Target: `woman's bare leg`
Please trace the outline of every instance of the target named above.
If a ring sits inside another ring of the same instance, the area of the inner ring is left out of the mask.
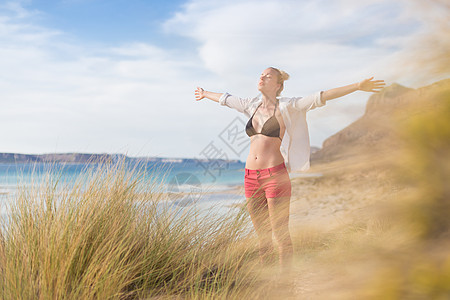
[[[280,264],[281,268],[285,270],[290,268],[292,262],[293,248],[289,230],[289,218],[290,196],[284,196],[286,197],[267,198],[268,207],[270,218],[271,227],[278,244],[279,250],[279,254]]]
[[[261,197],[255,198],[247,198],[247,209],[250,215],[253,225],[258,236],[259,242],[259,248],[260,258],[262,263],[269,263],[271,259],[271,255],[273,251],[272,236],[272,230],[269,213],[268,205],[266,197],[263,194]]]

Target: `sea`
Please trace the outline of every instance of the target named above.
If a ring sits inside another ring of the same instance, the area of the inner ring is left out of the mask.
[[[154,182],[158,183],[158,192],[164,192],[168,203],[179,209],[190,209],[194,208],[202,211],[215,212],[219,214],[225,214],[231,210],[238,209],[245,203],[245,197],[243,193],[244,171],[245,163],[238,161],[213,161],[191,160],[170,160],[162,162],[146,161],[124,164],[131,172],[136,169],[142,171]],[[40,184],[50,176],[57,177],[58,185],[71,185],[82,176],[99,168],[104,168],[104,165],[92,163],[87,164],[81,163],[1,163],[0,168],[0,212],[3,216],[8,213],[7,205],[14,200],[18,189]]]

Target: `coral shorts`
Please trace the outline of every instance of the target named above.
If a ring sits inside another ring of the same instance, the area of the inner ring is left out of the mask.
[[[257,198],[265,196],[266,198],[270,198],[291,196],[291,185],[290,178],[285,165],[283,161],[283,163],[270,168],[253,170],[245,168],[245,178],[244,182],[246,198]]]

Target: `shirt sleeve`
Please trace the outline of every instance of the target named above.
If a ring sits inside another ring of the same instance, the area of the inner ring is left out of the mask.
[[[305,97],[299,97],[293,98],[292,103],[293,107],[298,110],[308,111],[317,107],[319,107],[324,106],[326,101],[322,99],[322,95],[323,91],[320,91]]]
[[[242,98],[234,96],[228,93],[224,93],[219,99],[219,104],[224,105],[237,110],[238,111],[244,114],[248,106],[250,98]]]

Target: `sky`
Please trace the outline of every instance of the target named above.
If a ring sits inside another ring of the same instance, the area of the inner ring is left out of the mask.
[[[245,161],[250,140],[243,140],[237,149],[225,135],[236,124],[243,135],[246,117],[235,110],[206,99],[195,102],[194,91],[197,85],[211,91],[245,97],[258,96],[257,82],[261,73],[266,67],[275,66],[290,74],[282,96],[305,96],[314,92],[354,83],[373,76],[389,85],[395,82],[414,89],[442,78],[405,67],[409,59],[414,59],[416,43],[434,31],[429,16],[440,11],[424,11],[416,1],[352,0],[238,0],[221,1],[211,0],[172,1],[134,0],[0,0],[0,152],[10,152],[36,154],[62,152],[103,153],[120,153],[132,156],[206,158],[213,155]],[[369,94],[359,91],[345,97],[329,101],[326,106],[307,112],[311,145],[320,147],[326,138],[344,128],[362,116]]]

